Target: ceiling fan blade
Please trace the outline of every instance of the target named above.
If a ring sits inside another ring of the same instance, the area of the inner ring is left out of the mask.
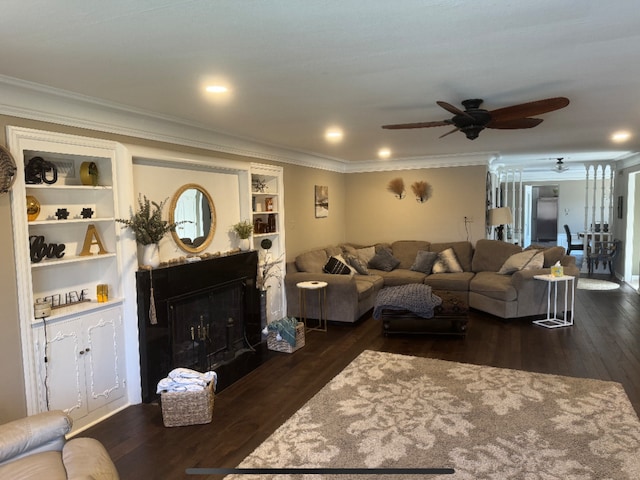
[[[501,129],[521,129],[532,128],[542,123],[543,119],[531,118],[519,118],[511,120],[498,120],[500,121],[491,120],[486,126],[486,128]]]
[[[439,138],[442,138],[447,136],[451,134],[459,131],[460,129],[461,128],[456,128],[440,136]]]
[[[542,100],[535,101],[498,109],[489,112],[494,122],[500,122],[538,115],[566,107],[569,103],[569,99],[562,97],[555,97]]]
[[[472,119],[474,118],[471,115],[464,111],[446,102],[442,101],[437,101],[436,103],[442,108],[446,110],[455,115],[462,115]]]
[[[435,127],[442,126],[451,125],[451,121],[447,120],[442,121],[424,122],[401,124],[383,125],[382,128],[385,129],[403,129],[422,128]]]

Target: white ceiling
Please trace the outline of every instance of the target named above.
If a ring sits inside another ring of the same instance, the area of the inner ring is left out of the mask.
[[[7,77],[46,86],[201,127],[216,132],[347,163],[375,161],[378,148],[391,147],[394,159],[418,159],[427,166],[432,158],[491,154],[500,162],[552,169],[557,157],[565,157],[565,163],[622,158],[640,150],[640,13],[634,0],[395,0],[3,0],[0,18],[0,73]],[[392,131],[380,129],[383,124],[444,120],[453,116],[435,104],[438,99],[458,106],[466,98],[482,98],[488,110],[556,96],[567,96],[571,102],[567,108],[539,116],[545,122],[529,130],[485,130],[472,142],[460,132],[438,139],[449,127]],[[225,101],[216,101],[202,92],[204,83],[224,79],[233,90]],[[624,147],[610,143],[609,134],[618,129],[629,129],[636,135]],[[326,127],[339,125],[346,134],[341,144],[328,144],[323,137]]]

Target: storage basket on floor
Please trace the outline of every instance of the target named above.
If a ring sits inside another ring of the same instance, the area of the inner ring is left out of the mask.
[[[214,382],[210,382],[206,388],[200,391],[174,392],[161,392],[161,406],[164,426],[169,427],[211,423],[214,403]]]
[[[296,345],[294,348],[291,344],[284,340],[277,340],[276,338],[277,332],[270,331],[267,336],[267,345],[268,349],[286,353],[292,353],[301,348],[305,345],[305,327],[303,322],[298,322],[296,325]]]

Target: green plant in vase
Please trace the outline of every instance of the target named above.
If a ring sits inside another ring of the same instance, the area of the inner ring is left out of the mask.
[[[231,230],[233,232],[237,235],[240,240],[241,250],[248,250],[249,246],[249,239],[253,232],[253,224],[247,220],[244,220],[232,225]]]

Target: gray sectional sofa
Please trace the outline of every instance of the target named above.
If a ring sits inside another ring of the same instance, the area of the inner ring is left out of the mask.
[[[579,277],[579,271],[574,257],[566,255],[563,247],[528,247],[541,253],[535,260],[542,263],[541,268],[522,269],[509,273],[499,273],[506,263],[524,255],[512,256],[524,251],[520,246],[500,241],[483,239],[473,245],[467,241],[433,243],[419,240],[406,240],[367,246],[348,244],[317,249],[300,254],[294,261],[288,262],[284,282],[286,291],[288,315],[300,317],[300,291],[295,284],[305,281],[327,281],[327,320],[353,323],[373,308],[378,291],[386,286],[394,286],[412,283],[424,283],[430,285],[435,292],[446,291],[468,303],[469,307],[506,319],[541,315],[547,313],[547,282],[534,279],[535,275],[550,273],[550,267],[558,261],[564,267],[564,274]],[[372,253],[380,254],[383,250],[392,257],[396,266],[390,269],[385,263],[385,269],[374,268],[367,262],[365,274],[359,273],[353,268],[350,274],[326,273],[323,269],[331,257],[340,256],[348,265],[354,256],[361,260],[369,260]],[[444,272],[437,268],[420,271],[418,259],[430,255],[423,252],[433,252],[441,256],[454,251],[457,268]],[[307,317],[319,318],[318,295],[306,295]],[[564,298],[564,283],[560,282],[557,293]]]

